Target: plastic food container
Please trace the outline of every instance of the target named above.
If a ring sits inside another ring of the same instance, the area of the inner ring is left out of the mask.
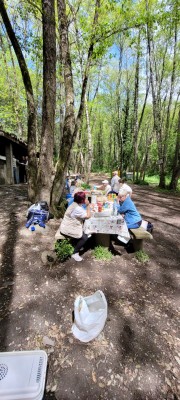
[[[35,350],[31,351],[7,352],[0,352],[0,400],[42,400],[44,393],[45,383],[47,364],[47,355],[45,351],[41,350]]]

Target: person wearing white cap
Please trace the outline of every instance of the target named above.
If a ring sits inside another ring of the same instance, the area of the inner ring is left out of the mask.
[[[111,187],[108,181],[109,180],[104,180],[102,181],[103,185],[103,188],[102,188],[105,192],[106,197],[107,195],[111,190]]]

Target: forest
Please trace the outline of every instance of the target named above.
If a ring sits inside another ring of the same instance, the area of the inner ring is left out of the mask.
[[[51,203],[52,209],[56,210],[61,200],[67,171],[83,173],[87,182],[91,171],[111,172],[115,167],[120,170],[121,175],[128,171],[133,171],[133,182],[143,181],[146,175],[159,175],[159,188],[167,188],[166,177],[170,177],[168,188],[176,191],[180,172],[180,110],[179,106],[180,86],[180,68],[179,15],[178,0],[93,0],[23,0],[0,0],[0,127],[28,143],[29,174],[28,181],[28,195],[31,202],[40,197]],[[37,152],[39,157],[37,166]]]

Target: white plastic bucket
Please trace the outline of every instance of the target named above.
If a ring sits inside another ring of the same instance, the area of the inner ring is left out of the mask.
[[[0,352],[0,400],[42,400],[44,393],[45,382],[47,365],[47,355],[45,351],[41,350],[35,350],[31,351],[7,352]]]

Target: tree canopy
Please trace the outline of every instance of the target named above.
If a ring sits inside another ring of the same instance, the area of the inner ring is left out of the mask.
[[[29,196],[32,201],[35,197],[45,198],[57,207],[61,198],[65,174],[68,169],[85,174],[87,181],[91,170],[111,170],[118,167],[122,174],[128,170],[133,171],[134,180],[143,179],[146,173],[159,173],[159,186],[165,187],[167,174],[171,176],[171,187],[176,188],[179,175],[179,89],[180,85],[179,56],[179,13],[177,0],[168,1],[146,0],[133,1],[99,0],[92,1],[84,0],[49,0],[36,1],[0,0],[1,23],[0,28],[0,123],[2,128],[28,141],[29,165]],[[38,151],[40,155],[37,174],[36,155]]]

